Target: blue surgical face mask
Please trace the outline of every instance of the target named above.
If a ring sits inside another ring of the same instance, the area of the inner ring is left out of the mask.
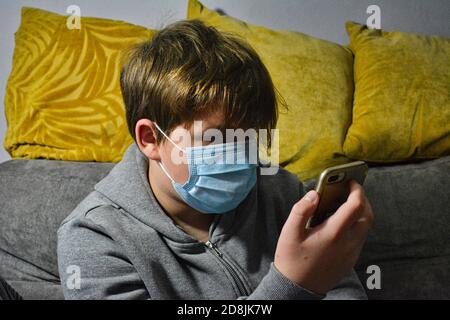
[[[189,172],[188,180],[183,184],[177,183],[170,175],[162,163],[158,162],[161,168],[172,182],[174,189],[184,202],[193,208],[203,213],[216,214],[230,212],[234,209],[244,200],[256,183],[256,172],[257,162],[252,160],[249,156],[252,152],[256,152],[256,141],[237,142],[182,148],[169,138],[155,122],[156,128],[178,149],[186,155]]]

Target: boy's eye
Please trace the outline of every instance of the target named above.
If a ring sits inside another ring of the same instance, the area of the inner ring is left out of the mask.
[[[224,142],[222,141],[215,141],[215,139],[213,138],[209,139],[203,139],[202,141],[202,145],[204,146],[212,144],[219,144]]]
[[[204,139],[202,141],[202,145],[206,146],[205,145],[213,144],[214,142],[215,141],[211,141]]]
[[[204,146],[207,145],[215,143],[219,143],[214,141],[214,138],[209,139],[204,137],[194,137],[193,142],[192,140],[193,146],[195,143],[199,143]]]

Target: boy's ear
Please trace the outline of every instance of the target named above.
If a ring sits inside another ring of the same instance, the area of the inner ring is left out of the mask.
[[[153,122],[148,119],[140,119],[136,124],[135,130],[136,142],[141,152],[145,154],[149,159],[153,160],[160,161],[161,159],[159,152],[160,150],[157,143],[156,134],[157,129]]]

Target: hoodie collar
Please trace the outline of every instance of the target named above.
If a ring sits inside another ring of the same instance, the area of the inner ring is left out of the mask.
[[[149,163],[148,159],[140,150],[134,141],[127,149],[121,161],[116,164],[106,177],[97,183],[94,188],[141,222],[151,227],[173,241],[185,243],[198,241],[176,225],[173,221],[162,209],[156,199],[152,191],[147,177]],[[236,209],[229,213],[216,215],[210,228],[209,233],[210,239],[213,234],[224,233],[231,227],[236,213]]]

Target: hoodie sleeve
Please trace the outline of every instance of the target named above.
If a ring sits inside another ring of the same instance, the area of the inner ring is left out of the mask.
[[[77,217],[62,224],[58,230],[58,243],[57,250],[60,279],[65,299],[150,299],[149,294],[133,265],[117,248],[112,239],[98,226],[86,217]]]
[[[353,270],[346,276],[331,290],[325,295],[315,293],[304,288],[288,279],[280,272],[276,268],[272,261],[269,271],[251,295],[238,297],[238,300],[318,300],[322,299],[327,300],[367,300],[367,296],[354,270]]]
[[[275,266],[272,261],[268,272],[250,296],[240,296],[237,300],[313,300],[323,299],[325,295],[316,294],[300,286],[283,275]]]
[[[343,278],[337,285],[337,286],[328,292],[323,300],[367,300],[368,298],[363,286],[358,277],[355,271],[352,269],[350,273]]]

